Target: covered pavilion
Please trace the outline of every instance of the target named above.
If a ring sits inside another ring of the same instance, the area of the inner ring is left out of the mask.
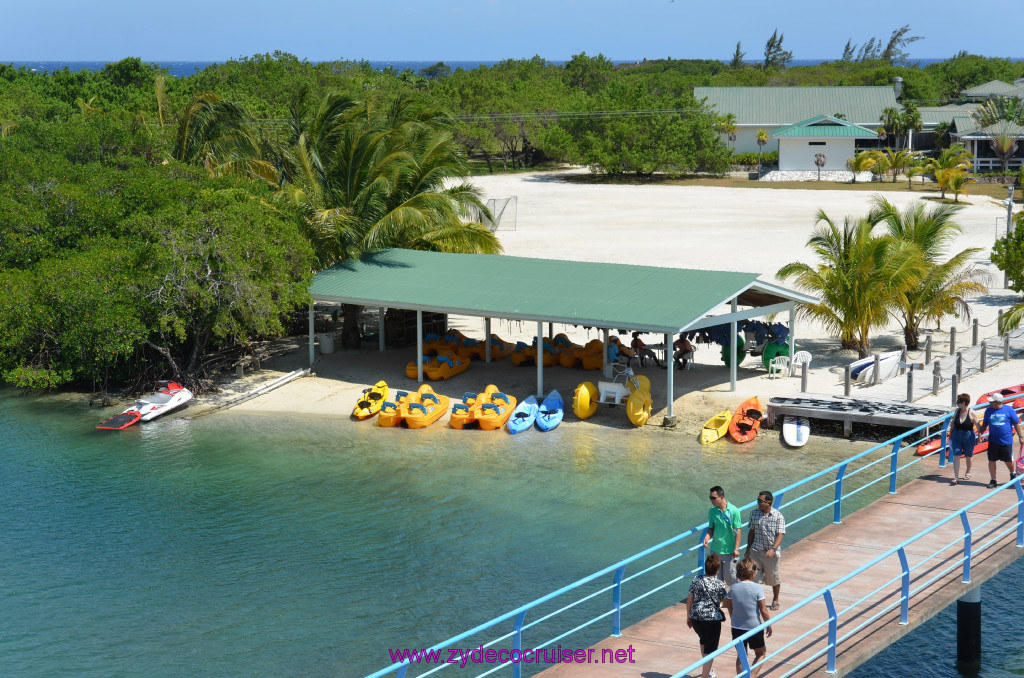
[[[379,307],[379,347],[384,351],[384,309],[397,308],[417,311],[417,341],[418,381],[423,382],[423,338],[422,315],[423,311],[485,318],[486,361],[490,361],[490,319],[495,318],[537,322],[537,346],[544,340],[544,323],[602,328],[606,348],[610,329],[662,334],[669,358],[674,335],[727,323],[731,325],[731,355],[737,355],[737,322],[787,311],[790,324],[789,345],[793,355],[796,303],[817,303],[817,298],[759,280],[755,273],[699,270],[475,254],[456,254],[398,249],[387,249],[343,262],[316,274],[309,290],[314,302]],[[666,419],[672,421],[674,369],[666,370],[667,403]],[[314,306],[309,307],[310,363],[314,363]],[[537,360],[537,396],[543,397],[543,361]],[[736,389],[736,363],[730,362],[730,390]],[[607,376],[607,350],[603,353]]]

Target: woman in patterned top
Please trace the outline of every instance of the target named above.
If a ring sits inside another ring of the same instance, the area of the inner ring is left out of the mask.
[[[704,576],[695,578],[692,582],[686,602],[687,614],[687,626],[698,634],[702,656],[706,656],[718,650],[722,624],[726,617],[719,606],[728,593],[724,583],[717,576],[723,562],[718,554],[712,553],[705,558]],[[715,673],[712,668],[713,659],[702,666],[702,678],[715,678]]]

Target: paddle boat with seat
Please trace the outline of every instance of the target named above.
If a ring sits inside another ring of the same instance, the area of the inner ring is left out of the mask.
[[[408,401],[400,407],[401,414],[408,428],[413,429],[423,428],[437,421],[448,409],[450,400],[447,396],[436,394],[429,384],[422,384],[417,392],[415,402]]]
[[[463,396],[462,401],[453,405],[449,422],[451,427],[457,429],[469,428],[476,425],[480,406],[490,402],[491,395],[499,392],[497,386],[490,384],[480,394],[467,393]]]
[[[517,405],[516,398],[499,391],[491,392],[489,401],[480,405],[476,415],[476,420],[481,430],[496,430],[500,428],[507,422]]]
[[[383,402],[377,418],[377,425],[381,427],[390,427],[399,426],[403,420],[403,409],[410,399],[415,398],[416,394],[410,394],[404,391],[395,391],[394,394],[395,399]]]
[[[450,351],[445,354],[439,354],[429,365],[424,367],[424,372],[427,377],[432,380],[445,380],[450,378],[467,370],[470,364],[470,358],[460,356],[454,352]]]

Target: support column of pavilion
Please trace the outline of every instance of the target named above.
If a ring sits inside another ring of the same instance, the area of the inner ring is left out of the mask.
[[[676,420],[673,413],[674,395],[674,368],[672,334],[664,334],[666,376],[666,413],[664,419],[663,426],[675,426]]]

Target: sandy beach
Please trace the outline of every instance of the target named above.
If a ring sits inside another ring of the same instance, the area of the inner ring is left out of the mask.
[[[488,199],[518,197],[513,231],[507,214],[498,231],[506,255],[757,273],[766,281],[777,282],[775,271],[791,261],[815,262],[805,245],[820,208],[840,223],[844,216],[866,215],[874,192],[651,185],[641,186],[597,185],[564,181],[571,171],[476,177],[473,181]],[[360,351],[341,351],[320,357],[312,376],[301,378],[273,391],[235,406],[238,410],[258,412],[302,411],[314,415],[348,415],[360,390],[383,378],[394,389],[415,390],[416,382],[405,377],[405,364],[415,358],[415,348],[379,350],[367,342]],[[638,371],[651,379],[654,410],[650,424],[642,429],[650,434],[694,434],[709,416],[754,394],[766,399],[800,392],[800,377],[770,378],[759,359],[748,357],[738,371],[737,390],[731,393],[727,370],[716,345],[698,345],[694,369],[675,372],[673,400],[679,426],[671,431],[661,428],[666,402],[665,372],[649,364]],[[1002,287],[1002,273],[989,262],[990,249],[1005,218],[1005,207],[987,196],[968,196],[957,218],[964,231],[953,248],[982,247],[974,263],[990,272],[989,293],[970,300],[973,316],[980,321],[980,339],[995,337],[997,313],[1015,303],[1019,295]],[[798,321],[795,332],[797,349],[812,353],[807,393],[843,395],[842,367],[857,358],[816,325]],[[474,361],[471,369],[448,382],[434,383],[435,390],[455,398],[493,382],[519,398],[536,390],[536,367],[517,368],[505,360],[486,365]],[[294,351],[227,385],[224,392],[190,408],[193,415],[294,369],[308,366],[308,347],[300,337]],[[1019,358],[964,380],[961,390],[978,394],[1021,381]],[[556,367],[545,370],[545,390],[556,387],[569,401],[577,383],[601,378],[598,372]],[[947,317],[940,328],[925,328],[923,334],[932,336],[934,359],[948,353],[948,328],[956,326],[961,347],[970,343],[970,320]],[[624,408],[603,407],[586,423],[567,415],[566,425],[599,425],[630,428]],[[494,319],[491,331],[508,340],[533,339],[535,325]],[[902,347],[902,330],[896,322],[873,335],[873,350],[892,350]],[[939,197],[930,184],[920,190],[884,194],[898,208],[923,198]],[[471,337],[483,338],[484,320],[453,315],[448,323]],[[598,331],[555,325],[553,332],[564,332],[580,344],[600,336]],[[923,405],[949,405],[949,388],[916,401]],[[854,385],[853,397],[871,399],[873,387]],[[651,290],[652,294],[685,294],[685,290]],[[647,343],[661,342],[661,337],[646,336]],[[911,353],[911,360],[921,360],[923,352]]]

